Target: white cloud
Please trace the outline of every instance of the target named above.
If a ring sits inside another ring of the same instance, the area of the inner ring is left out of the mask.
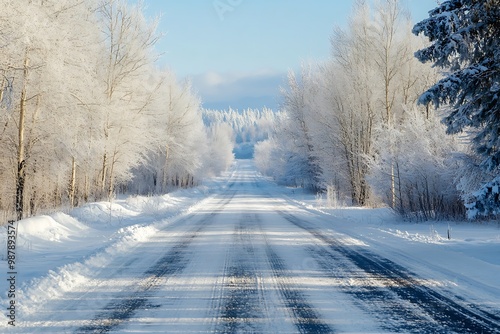
[[[283,84],[286,73],[264,70],[249,73],[239,72],[228,72],[222,73],[212,72],[208,72],[195,76],[191,78],[193,87],[201,97],[204,104],[211,108],[218,106],[217,108],[226,108],[230,106],[234,108],[243,109],[249,107],[253,108],[266,106],[272,108],[276,108],[279,100],[279,87]]]
[[[206,74],[202,75],[201,79],[203,83],[204,84],[208,86],[216,86],[220,85],[224,83],[224,78],[219,74],[215,72],[207,72]]]

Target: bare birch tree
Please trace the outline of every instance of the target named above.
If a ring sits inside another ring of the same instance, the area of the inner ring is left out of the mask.
[[[154,96],[158,91],[160,83],[148,85],[150,78],[149,74],[153,72],[155,57],[153,48],[159,37],[156,32],[156,23],[148,23],[143,17],[141,3],[134,7],[129,6],[125,0],[103,0],[98,10],[105,36],[104,55],[102,69],[106,99],[103,111],[104,115],[104,121],[102,125],[104,144],[102,155],[102,165],[99,178],[100,190],[102,194],[111,197],[114,191],[115,181],[129,178],[130,169],[139,164],[152,139],[146,130],[148,123],[147,118],[153,115],[151,108]]]
[[[26,205],[32,213],[41,201],[49,202],[48,197],[52,197],[52,201],[64,192],[57,178],[47,178],[50,169],[59,169],[58,160],[50,157],[60,156],[60,143],[67,142],[63,135],[68,125],[62,119],[72,119],[75,127],[79,126],[79,110],[71,108],[77,104],[67,92],[81,90],[81,83],[90,81],[85,78],[90,73],[83,69],[88,51],[87,46],[97,43],[97,39],[89,40],[79,27],[84,32],[98,29],[87,20],[92,15],[90,2],[74,0],[56,1],[22,1],[8,2],[4,8],[5,18],[3,22],[2,36],[9,41],[8,47],[0,51],[8,61],[3,71],[5,81],[3,87],[9,86],[8,97],[4,94],[7,90],[3,89],[2,100],[4,102],[2,111],[7,113],[2,140],[7,143],[2,154],[3,160],[10,155],[14,161],[15,197],[14,209],[19,220],[26,215]],[[37,185],[38,180],[43,180],[44,186]]]

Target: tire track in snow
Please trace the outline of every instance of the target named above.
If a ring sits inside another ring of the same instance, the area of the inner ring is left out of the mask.
[[[260,217],[255,214],[245,214],[235,227],[233,245],[228,249],[226,263],[223,274],[222,291],[217,297],[217,301],[212,304],[219,309],[218,320],[213,332],[220,333],[238,333],[242,332],[261,333],[277,330],[272,325],[275,318],[271,312],[280,312],[279,317],[289,315],[293,324],[299,333],[333,333],[332,328],[322,320],[319,314],[311,304],[307,301],[307,297],[294,285],[292,273],[288,270],[284,262],[272,248],[262,230]],[[274,283],[273,287],[264,285],[262,275],[258,270],[269,272]],[[280,303],[269,305],[270,301],[266,299],[271,288],[277,292],[277,297]],[[279,310],[281,303],[286,311],[282,314]],[[261,248],[254,247],[257,243],[265,246]]]
[[[271,267],[274,275],[278,282],[280,294],[283,296],[286,307],[294,316],[296,321],[295,324],[300,333],[335,333],[330,326],[322,321],[317,312],[307,301],[304,295],[298,289],[291,287],[290,277],[291,273],[287,271],[283,261],[271,248],[269,245],[266,245],[266,252],[269,258]]]
[[[262,328],[262,323],[264,316],[262,305],[265,305],[264,293],[260,284],[259,273],[255,261],[256,259],[254,246],[252,242],[252,230],[248,224],[253,220],[249,215],[244,215],[236,226],[233,234],[234,242],[228,253],[228,257],[224,271],[223,295],[221,296],[224,302],[220,307],[219,319],[215,332],[220,333],[251,332],[265,332]]]
[[[400,332],[441,333],[487,333],[500,332],[500,317],[489,312],[482,310],[478,306],[466,307],[427,286],[422,285],[422,280],[414,273],[388,259],[379,256],[367,250],[360,249],[356,250],[313,228],[293,215],[283,212],[277,212],[292,224],[306,231],[319,240],[326,244],[328,248],[315,248],[311,250],[312,255],[316,258],[322,269],[332,277],[344,282],[343,290],[363,302],[362,307],[371,312],[376,308],[383,313],[374,315],[381,320],[384,329]],[[353,278],[362,281],[363,285],[350,286],[346,281]],[[387,323],[388,318],[393,320]]]
[[[294,324],[300,333],[334,333],[335,331],[327,324],[322,320],[319,314],[313,306],[307,301],[307,297],[297,288],[295,287],[291,278],[293,275],[287,268],[283,260],[272,248],[265,234],[260,233],[264,235],[265,251],[273,275],[278,285],[278,290],[283,299],[286,307],[289,312],[295,319]],[[261,221],[258,220],[259,229],[262,231],[261,226]]]
[[[193,229],[185,234],[169,251],[145,272],[138,284],[138,288],[133,293],[117,294],[116,299],[107,304],[102,311],[96,315],[89,325],[83,326],[77,329],[75,333],[106,333],[111,331],[132,317],[138,309],[142,309],[148,307],[154,308],[154,305],[148,305],[148,301],[154,294],[156,289],[165,284],[168,277],[181,272],[185,269],[192,257],[189,251],[189,247],[197,236],[206,228],[232,199],[235,194],[234,190],[219,202],[219,207],[201,219]],[[192,216],[188,216],[180,220],[183,222],[192,219]]]

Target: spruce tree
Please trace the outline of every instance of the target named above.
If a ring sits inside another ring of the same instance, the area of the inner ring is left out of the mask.
[[[473,217],[479,214],[484,216],[500,214],[500,104],[499,100],[500,90],[500,0],[450,0],[445,1],[429,13],[429,17],[414,26],[413,32],[417,35],[422,33],[429,38],[431,44],[415,54],[420,61],[433,63],[437,67],[443,69],[444,77],[421,96],[419,102],[425,105],[431,103],[448,111],[443,119],[449,134],[464,133],[470,135],[470,144],[480,159],[480,167],[484,174],[483,182],[480,188],[466,197],[466,205],[469,210],[469,216]]]

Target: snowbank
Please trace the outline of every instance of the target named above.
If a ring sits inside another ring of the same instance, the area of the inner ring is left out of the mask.
[[[185,190],[181,190],[162,196],[132,196],[110,202],[100,202],[86,204],[67,213],[60,212],[25,219],[17,223],[18,237],[16,251],[18,273],[16,291],[16,301],[18,310],[25,316],[42,309],[47,300],[62,295],[76,286],[84,286],[104,268],[108,265],[113,258],[126,250],[129,250],[154,235],[159,229],[167,227],[172,221],[174,217],[188,213],[213,193],[227,186],[224,182],[215,182],[210,189],[206,186]],[[0,235],[0,264],[3,272],[7,272],[6,229],[0,228]],[[4,310],[9,302],[6,289],[0,292],[0,304]],[[7,325],[6,312],[0,312],[0,328]]]

